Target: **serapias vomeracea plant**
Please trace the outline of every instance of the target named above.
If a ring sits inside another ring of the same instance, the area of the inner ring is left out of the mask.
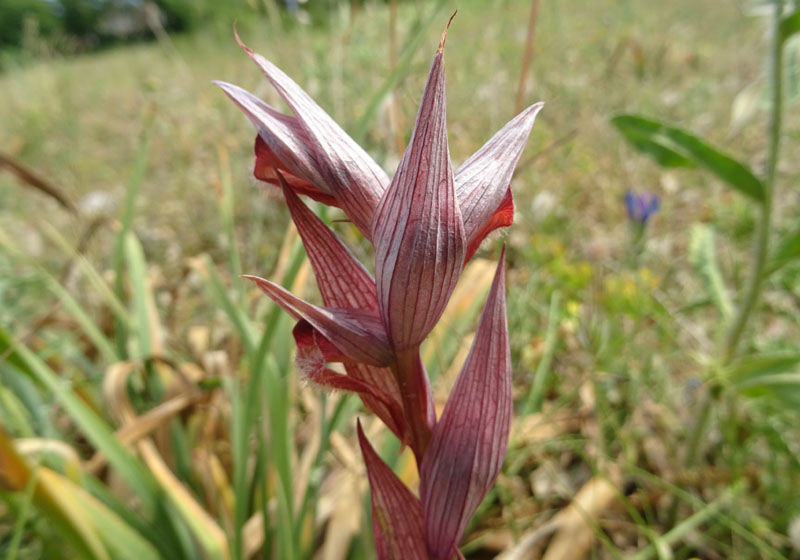
[[[247,276],[296,320],[297,367],[302,375],[323,386],[355,392],[398,438],[413,450],[420,472],[419,498],[406,487],[372,449],[359,425],[359,439],[370,481],[375,542],[379,559],[447,560],[460,555],[457,548],[469,520],[498,475],[506,453],[511,410],[511,370],[505,305],[504,250],[471,349],[442,414],[437,421],[429,381],[419,354],[420,346],[440,319],[466,263],[491,230],[512,224],[513,212],[510,180],[542,103],[530,106],[502,129],[454,172],[451,167],[446,128],[444,53],[446,30],[435,56],[424,91],[411,140],[392,180],[287,74],[239,42],[294,113],[285,115],[236,85],[217,83],[257,128],[254,175],[259,179],[281,188],[315,274],[324,306],[309,304],[273,282],[253,276]],[[355,226],[373,243],[376,256],[374,279],[342,242],[300,199],[300,194],[342,209]],[[327,363],[342,363],[345,374],[327,368]]]

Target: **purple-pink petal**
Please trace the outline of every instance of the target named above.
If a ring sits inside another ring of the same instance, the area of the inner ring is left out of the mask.
[[[281,113],[251,93],[235,85],[220,81],[214,81],[242,111],[251,122],[261,138],[280,162],[294,175],[310,183],[324,192],[330,192],[319,171],[312,145],[303,128],[296,117]]]
[[[430,560],[426,551],[422,515],[420,508],[420,502],[383,461],[374,450],[364,434],[359,420],[358,427],[358,436],[368,475],[371,494],[373,530],[378,560]]]
[[[445,79],[443,54],[444,36],[428,78],[410,143],[390,184],[375,213],[372,229],[376,255],[376,281],[379,305],[391,344],[397,352],[403,352],[419,345],[437,323],[452,293],[463,265],[466,243],[461,215],[456,198],[446,133]]]
[[[494,281],[485,305],[471,351],[461,371],[440,419],[433,429],[432,437],[420,469],[420,497],[423,508],[428,552],[433,560],[451,560],[453,547],[457,547],[469,520],[497,477],[506,454],[512,404],[510,356],[505,301],[504,254],[500,259]]]
[[[537,114],[544,104],[540,102],[527,108],[508,123],[457,169],[455,176],[456,191],[463,219],[466,238],[470,245],[477,245],[489,232],[485,226],[500,209],[504,200],[508,195],[509,185],[515,169],[523,151]]]
[[[324,304],[329,307],[359,309],[377,311],[378,307],[375,283],[371,275],[324,222],[312,212],[283,180],[279,173],[283,186],[284,195],[293,221],[299,232],[314,272]]]
[[[389,182],[387,175],[375,161],[297,84],[275,65],[243,44],[237,35],[238,42],[264,74],[293,112],[308,139],[310,149],[314,152],[319,174],[340,203],[341,207],[363,234],[369,238],[371,218],[381,196]]]
[[[245,275],[244,277],[255,282],[260,289],[297,320],[304,319],[316,329],[351,360],[379,367],[390,365],[393,359],[380,318],[374,311],[364,310],[320,307],[309,303],[296,296],[284,288],[268,280],[255,276]]]
[[[283,184],[285,198],[293,220],[299,232],[317,280],[324,304],[329,307],[377,311],[377,299],[374,279],[334,233],[302,201],[283,180],[282,176],[278,174]],[[396,380],[390,369],[370,366],[360,363],[349,362],[344,364],[348,376],[378,389],[402,408],[399,388]],[[406,439],[404,424],[396,420],[386,407],[368,394],[360,393],[365,405],[379,416],[401,440]]]
[[[365,405],[379,417],[399,438],[404,439],[406,432],[402,406],[398,396],[386,392],[377,381],[383,381],[382,377],[369,375],[369,371],[381,371],[392,380],[391,371],[348,362],[346,358],[330,341],[325,338],[305,320],[300,320],[293,330],[293,334],[297,348],[295,363],[300,376],[320,385],[358,393]],[[329,362],[346,362],[347,375],[343,375],[326,367]]]

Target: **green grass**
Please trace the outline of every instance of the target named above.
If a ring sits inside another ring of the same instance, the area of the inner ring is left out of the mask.
[[[155,545],[165,557],[196,557],[199,550],[225,557],[208,527],[220,529],[232,558],[243,558],[252,542],[245,527],[260,527],[266,558],[304,558],[335,540],[326,527],[350,527],[338,558],[366,558],[371,545],[358,537],[366,517],[348,525],[342,508],[362,511],[358,485],[347,502],[335,491],[351,482],[355,401],[309,389],[292,374],[290,322],[239,278],[240,272],[279,277],[289,284],[307,274],[280,197],[250,179],[253,130],[211,80],[232,81],[277,104],[275,95],[229,34],[206,32],[70,58],[53,57],[0,74],[0,145],[4,153],[49,180],[83,211],[78,218],[5,172],[0,175],[0,420],[12,438],[39,437],[67,441],[85,461],[102,449],[109,465],[64,485],[89,514],[82,525],[28,486],[1,492],[0,557],[60,557],[54,543],[65,533],[75,551],[100,550],[109,542],[93,540],[91,527],[106,509],[114,512],[114,529],[143,549]],[[526,101],[546,101],[514,181],[517,222],[504,238],[509,247],[509,311],[517,409],[534,429],[516,432],[503,476],[473,522],[465,550],[476,558],[492,557],[553,517],[592,476],[607,477],[619,491],[592,523],[591,558],[647,557],[778,558],[793,555],[787,527],[799,514],[800,466],[795,406],[766,395],[716,399],[695,465],[686,460],[692,426],[699,411],[702,380],[718,340],[716,306],[742,292],[754,222],[753,206],[716,179],[695,171],[665,171],[629,148],[608,121],[620,111],[648,115],[692,131],[761,172],[765,155],[765,113],[732,132],[731,107],[738,93],[765,72],[765,20],[745,15],[738,1],[703,8],[691,0],[656,2],[542,2]],[[407,141],[433,52],[451,9],[458,8],[447,43],[448,125],[453,161],[462,162],[513,115],[530,2],[477,0],[447,3],[401,2],[399,19],[400,71],[389,71],[388,8],[370,1],[351,22],[348,10],[334,11],[327,27],[281,29],[268,21],[239,21],[239,31],[248,44],[287,71],[391,172],[399,160],[385,92],[392,87]],[[189,497],[157,477],[138,446],[126,447],[112,436],[120,422],[101,391],[111,365],[126,360],[135,364],[124,388],[137,415],[190,392],[198,399],[156,427],[151,436]],[[797,353],[800,267],[789,262],[771,277],[741,346],[746,352]],[[781,233],[797,229],[797,110],[788,104],[774,222]],[[662,197],[662,209],[649,224],[642,252],[634,254],[622,198],[625,188],[653,190]],[[448,392],[447,366],[475,321],[473,308],[438,349],[431,368],[440,373],[438,395]],[[369,247],[331,210],[332,226],[364,257]],[[63,462],[39,453],[27,459],[32,473],[38,464],[64,474]],[[713,297],[704,292],[710,269],[695,265],[714,246]],[[487,242],[480,256],[497,257],[500,241]],[[698,239],[698,223],[714,229],[715,237]],[[46,523],[48,512],[63,521],[63,533]],[[0,489],[9,487],[0,463]],[[192,367],[203,380],[185,378]],[[108,219],[91,229],[95,215]]]

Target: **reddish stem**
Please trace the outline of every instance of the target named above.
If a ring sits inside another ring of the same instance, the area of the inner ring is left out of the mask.
[[[435,420],[435,412],[430,388],[425,370],[420,357],[418,347],[396,355],[396,360],[393,370],[399,385],[406,419],[409,427],[411,439],[410,445],[419,465],[420,465],[431,436],[431,430]]]

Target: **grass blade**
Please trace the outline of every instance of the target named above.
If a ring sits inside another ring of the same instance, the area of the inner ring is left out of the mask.
[[[561,314],[560,292],[554,291],[551,296],[548,317],[547,329],[544,344],[544,351],[534,374],[533,382],[521,415],[525,416],[537,412],[541,409],[545,389],[550,368],[558,340],[558,330]]]
[[[91,286],[109,307],[119,325],[126,329],[130,327],[132,320],[123,302],[107,284],[100,273],[89,261],[86,257],[76,251],[56,228],[44,221],[41,225],[44,234],[51,241],[68,257],[75,260],[79,268],[83,272]]]
[[[91,443],[106,456],[110,464],[126,483],[148,513],[152,514],[158,506],[159,494],[154,480],[134,456],[119,443],[110,427],[79,397],[73,392],[68,382],[55,373],[43,360],[25,346],[15,340],[0,328],[0,337],[12,341],[11,351],[22,362],[25,372],[48,389]]]
[[[153,338],[156,334],[151,328],[156,320],[152,316],[153,303],[151,295],[147,285],[147,267],[141,245],[133,233],[128,233],[124,239],[124,255],[132,290],[133,314],[135,321],[134,325],[138,346],[139,358],[145,360],[154,354],[154,345],[159,343]]]
[[[154,110],[150,109],[145,115],[138,141],[133,170],[128,185],[121,218],[121,226],[116,238],[112,267],[114,271],[114,292],[119,300],[124,300],[123,270],[125,250],[125,240],[131,228],[135,209],[136,200],[145,176],[149,160],[150,142],[150,135],[155,114]],[[117,348],[118,352],[123,358],[127,358],[126,340],[127,336],[126,330],[127,326],[118,321],[115,328]]]

